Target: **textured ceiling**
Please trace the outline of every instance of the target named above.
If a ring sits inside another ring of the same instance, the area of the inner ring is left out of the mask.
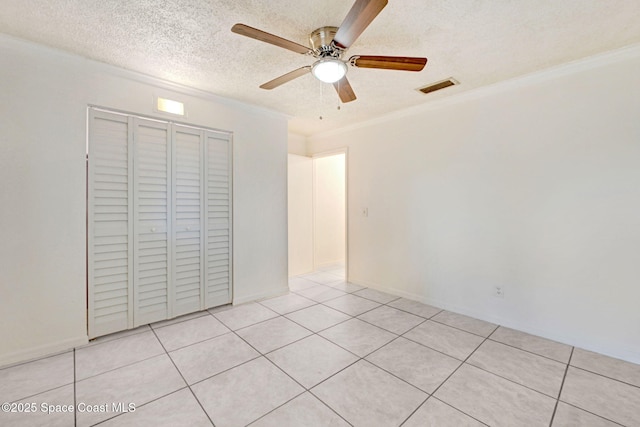
[[[93,59],[292,115],[289,130],[307,135],[335,128],[573,60],[640,42],[640,1],[631,0],[392,0],[351,47],[347,54],[425,56],[429,59],[426,69],[419,73],[349,68],[348,77],[358,99],[341,107],[333,86],[319,83],[309,74],[270,91],[259,89],[259,85],[296,68],[312,63],[312,58],[231,33],[230,28],[240,22],[306,45],[309,32],[319,27],[329,25],[338,26],[353,4],[351,0],[300,1],[294,0],[0,0],[0,32],[71,52]],[[449,77],[457,79],[461,85],[424,96],[414,89]]]

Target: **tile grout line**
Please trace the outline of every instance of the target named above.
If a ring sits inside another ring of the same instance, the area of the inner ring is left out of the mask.
[[[258,355],[247,360],[225,369],[221,371],[209,376],[194,382],[188,386],[190,387],[194,386],[210,379],[217,376],[227,372],[233,369],[249,363],[258,359],[263,356],[260,352]]]
[[[334,409],[325,402],[318,396],[310,390],[307,392],[319,401],[326,407],[328,408],[334,413],[347,423],[348,425],[353,427],[353,424],[351,423],[347,420],[340,414]],[[317,385],[312,388],[316,388],[319,384],[317,384]],[[354,364],[356,363],[358,362],[354,362]]]
[[[401,336],[418,326],[419,326],[429,320],[430,319],[421,318],[421,321],[417,324],[406,331],[399,333],[390,330],[364,319],[359,318],[361,315],[358,316],[353,318],[362,321],[370,325],[396,335]],[[362,313],[365,314],[367,313]]]
[[[176,317],[176,318],[164,320],[165,321],[156,322],[154,323],[168,322],[172,322],[167,324],[158,326],[153,326],[153,323],[148,325],[153,331],[160,329],[176,325],[193,320],[199,319],[208,315],[213,315],[207,309],[201,310],[196,312]],[[188,316],[192,317],[181,320],[177,320],[183,317],[189,317]],[[192,316],[196,313],[203,313],[198,316]]]
[[[246,329],[246,328],[260,324],[274,319],[278,317],[283,315],[280,314],[271,310],[275,315],[274,316],[266,319],[261,320],[256,322],[239,328],[233,329],[225,324],[222,320],[218,318],[213,314],[210,313],[210,315],[220,322],[227,328],[232,332],[238,330]],[[263,306],[262,306],[264,308],[268,308]]]
[[[8,401],[8,403],[19,403],[20,401],[35,398],[36,396],[64,388],[65,387],[74,385],[72,381],[67,383],[53,387],[28,396],[18,398],[18,399]]]
[[[501,344],[509,347],[515,349],[520,350],[527,353],[544,358],[548,360],[563,364],[567,364],[568,362],[561,361],[545,355],[523,348],[507,343],[498,340],[493,338],[492,339],[490,335],[489,340],[495,343]],[[563,345],[568,345],[561,343],[557,343]],[[500,324],[499,327],[503,327]]]
[[[362,361],[366,362],[381,370],[386,373],[410,386],[423,393],[427,394],[427,400],[430,395],[425,391],[410,383],[404,379],[366,359],[367,357],[385,347],[400,338],[402,336],[389,331],[388,332],[396,336],[391,340],[385,343],[363,356],[359,356],[341,345],[330,340],[326,338],[319,334],[319,332],[329,329],[339,324],[344,323],[350,320],[357,319],[357,317],[351,316],[351,318],[341,322],[337,324],[324,329],[318,332],[318,333],[314,332],[313,335],[317,335],[321,338],[326,340],[340,348],[357,357],[358,359],[339,370],[329,376],[313,386],[312,388],[316,388],[326,381],[352,366]],[[342,418],[342,416],[330,406],[319,397],[311,391],[311,388],[306,390],[337,414]],[[376,325],[370,324],[370,325],[386,331]],[[420,324],[425,323],[428,319],[424,319]],[[376,307],[368,311],[374,310],[379,307]],[[415,409],[417,410],[422,404],[421,404]],[[280,348],[286,347],[286,345]],[[413,327],[420,326],[417,325]]]
[[[509,379],[496,374],[490,371],[485,370],[477,367],[468,363],[468,359],[476,352],[478,348],[488,340],[489,340],[492,335],[499,329],[501,325],[496,325],[494,329],[486,336],[479,335],[457,327],[449,325],[445,323],[434,321],[435,322],[443,325],[446,326],[466,332],[483,338],[483,340],[467,357],[452,373],[446,380],[441,383],[439,387],[434,390],[434,394],[445,383],[462,365],[467,364],[471,366],[473,366],[486,372],[492,375],[496,375],[496,376],[504,379],[518,385],[522,386],[531,390],[537,393],[544,395],[553,399],[554,398],[550,396],[537,390],[531,388],[525,385],[521,384],[518,383]],[[395,301],[400,298],[396,298],[388,303],[381,303],[377,301],[373,301],[381,305],[372,309],[365,312],[361,313],[356,316],[351,316],[350,314],[346,313],[344,313],[352,317],[353,318],[363,321],[386,331],[386,329],[382,328],[380,328],[380,326],[370,323],[365,320],[361,319],[358,317],[367,312],[372,311],[382,306],[382,305],[397,309],[398,310],[405,311],[392,306],[387,305],[390,303]],[[520,350],[533,355],[545,358],[558,363],[563,363],[554,359],[523,349],[518,348],[505,343],[504,343],[491,339],[492,342],[496,342],[501,344],[506,345],[515,349]],[[357,361],[353,363],[356,363],[361,360],[365,360],[365,358],[389,344],[397,339],[400,336],[397,336],[397,337],[365,356],[361,358]],[[415,326],[413,328],[417,327],[426,322],[426,320],[432,319],[435,316],[445,310],[440,310],[439,312],[434,314],[429,318],[426,319],[419,324]],[[342,370],[327,378],[320,383],[318,385],[332,377],[342,371]],[[451,406],[449,404],[438,399],[432,394],[431,396],[449,406]],[[381,368],[374,364],[374,366],[375,366],[392,375],[395,377],[396,376],[392,374],[382,368]],[[471,416],[467,414],[452,406],[452,408],[461,412],[468,416]],[[412,414],[419,409],[419,408],[422,404],[421,403]],[[346,320],[337,324],[343,323],[352,319],[348,319]],[[338,324],[325,328],[325,330],[337,325]],[[566,364],[567,369],[568,369],[569,363],[568,361]],[[401,336],[405,334],[410,331],[405,331]],[[427,398],[423,403],[427,401],[429,398],[428,396]],[[421,345],[425,345],[421,343],[417,343],[417,344]],[[556,400],[556,408],[558,399],[554,399]],[[322,304],[324,305],[322,301],[318,304]],[[355,291],[353,294],[356,296],[360,296],[359,295],[355,295]],[[414,387],[416,387],[409,383],[407,383]],[[432,349],[430,347],[426,346],[425,347]],[[323,302],[330,301],[331,300],[327,300]],[[407,312],[410,314],[415,314],[413,313]],[[319,333],[313,332],[317,335]],[[599,375],[601,374],[594,373],[594,374]],[[433,349],[431,350],[438,351],[434,349]],[[572,354],[573,352],[573,347],[572,349]],[[554,410],[554,415],[555,413],[555,408]],[[400,378],[402,381],[405,381]],[[392,333],[394,332],[388,331]],[[345,368],[343,370],[347,368],[345,366]],[[566,372],[565,370],[565,374],[566,376]],[[563,382],[564,384],[564,380],[563,378]],[[412,327],[410,330],[413,329]],[[341,297],[336,297],[339,298]],[[363,298],[365,297],[360,297]],[[332,308],[334,307],[329,307]],[[288,319],[291,320],[293,319]],[[282,346],[285,347],[287,346]],[[441,353],[444,354],[446,353]],[[371,363],[373,362],[368,362]],[[560,391],[561,393],[561,388]]]
[[[464,361],[427,345],[404,336],[408,332],[426,322],[425,321],[406,332],[401,335],[401,337],[412,342],[449,357],[461,362],[463,364],[465,363],[476,368],[525,388],[548,397],[555,399],[553,396],[524,384],[519,383],[511,379],[468,362],[468,360],[475,351],[487,341],[495,342],[500,344],[504,344],[489,338],[499,329],[500,325],[497,325],[489,335],[485,337],[471,333],[473,335],[484,338],[484,339]],[[509,347],[526,352],[535,356],[544,357],[544,358],[557,363],[565,364],[554,359],[547,358],[541,355],[511,346]],[[437,323],[467,332],[458,328],[438,322]],[[426,320],[432,320],[431,318]]]
[[[320,303],[317,302],[310,299],[297,294],[294,295],[297,296],[301,298],[303,298],[311,302],[312,302],[312,304],[299,308],[296,309],[289,312],[283,313],[278,312],[272,308],[262,303],[264,301],[270,300],[268,299],[260,301],[256,301],[257,304],[259,304],[265,308],[266,308],[281,316],[295,312],[320,304]],[[288,296],[288,294],[287,295],[283,295],[280,297],[285,296]]]
[[[438,353],[451,358],[463,364],[463,360],[460,359],[444,352],[440,350],[434,348],[410,338],[403,335],[402,334],[401,337],[416,344],[420,345]]]
[[[77,384],[76,377],[76,350],[74,347],[73,352],[73,394],[74,416],[74,427],[77,427],[77,397],[76,382]]]
[[[465,332],[478,336],[485,338],[489,338],[490,341],[505,345],[521,351],[523,351],[536,356],[543,357],[547,359],[559,363],[563,363],[553,359],[549,358],[545,356],[516,347],[494,340],[490,338],[498,329],[501,325],[497,325],[491,333],[486,337],[446,324],[441,322],[433,321],[440,324],[446,326]],[[352,316],[346,313],[343,314],[348,315],[353,319],[357,319],[376,327],[386,331],[397,335],[402,336],[411,330],[406,331],[401,334],[397,334],[397,333],[381,327],[358,317],[362,315],[375,310],[383,306],[394,308],[393,306],[389,306],[388,304],[395,301],[400,298],[396,298],[398,299],[393,300],[388,303],[379,303],[378,301],[379,306],[371,309],[355,316]],[[321,302],[317,302],[316,300],[316,304],[296,310],[285,314],[281,314],[274,312],[277,316],[273,318],[267,319],[245,327],[238,329],[238,330],[250,327],[267,321],[272,320],[277,317],[284,317],[288,320],[294,321],[286,317],[289,314],[319,305],[325,305]],[[553,398],[553,397],[547,394],[536,389],[530,387],[524,384],[521,384],[511,379],[482,368],[475,365],[471,365],[486,372],[492,374],[509,381],[534,391]],[[311,330],[307,328],[303,325],[295,321],[293,322],[308,330],[314,334],[318,334],[323,331],[331,328],[352,319],[347,319],[337,323],[328,327],[317,332]],[[443,353],[438,350],[434,349],[419,342],[410,339],[410,338],[402,337],[413,342],[445,355],[451,357],[449,354]],[[297,340],[272,350],[267,353],[270,353],[279,350],[289,345],[302,340],[308,337],[308,336],[301,338]],[[209,338],[205,340],[190,344],[180,348],[172,350],[173,351],[188,347],[197,344],[222,336],[218,335],[218,336]],[[598,375],[636,387],[635,385],[626,383],[623,381],[618,380],[614,378],[607,377],[598,373],[592,372],[593,374]],[[429,318],[427,318],[417,325],[414,328],[423,324],[427,320],[432,320],[432,318],[441,312],[446,310],[441,310],[440,312],[436,313]],[[416,315],[412,313],[406,312],[407,313],[425,319],[424,317]],[[203,314],[203,316],[196,317],[194,320],[204,316],[207,314]],[[208,314],[214,316],[214,314],[207,311]],[[389,344],[390,342],[382,346],[384,347]],[[187,319],[184,321],[192,320],[194,319]],[[392,341],[394,341],[398,338],[394,338]],[[270,309],[266,305],[265,308]],[[340,347],[348,351],[346,348]],[[222,320],[215,318],[219,321]],[[398,309],[396,309],[402,311],[404,310]],[[226,334],[230,332],[225,332]],[[379,350],[381,347],[375,351]]]
[[[78,382],[80,382],[97,377],[104,374],[116,371],[116,370],[134,365],[139,363],[144,362],[149,360],[160,356],[164,354],[163,353],[160,353],[153,355],[133,362],[110,369],[101,372],[84,378],[79,379]]]
[[[8,364],[0,367],[0,372],[6,370],[15,368],[21,366],[55,357],[70,353],[74,351],[75,347],[70,349],[34,358],[23,361]]]
[[[473,366],[486,372],[492,375],[496,375],[496,376],[504,379],[515,384],[522,386],[531,390],[537,393],[544,395],[553,399],[554,398],[553,397],[534,389],[522,384],[520,384],[507,378],[503,377],[492,372],[478,367],[469,363],[468,364],[468,359],[476,352],[478,348],[488,340],[514,348],[514,349],[522,351],[531,354],[535,356],[542,357],[551,361],[553,361],[557,363],[564,363],[559,361],[543,355],[530,351],[513,346],[510,345],[490,338],[498,330],[501,325],[496,325],[494,329],[486,336],[483,336],[451,325],[434,320],[434,322],[438,323],[442,325],[450,327],[465,332],[469,333],[473,335],[479,336],[483,338],[483,340],[469,355],[465,360],[461,362],[457,369],[452,372],[452,373],[435,391],[434,389],[434,394],[440,386],[444,385],[444,384],[460,367],[466,363],[467,364],[471,366]],[[395,341],[399,337],[397,337],[392,340],[379,348],[368,354],[368,355],[361,358],[358,360],[363,360],[371,354],[390,344],[391,342]],[[352,317],[370,324],[373,326],[380,328],[380,326],[370,323],[365,320],[358,317],[365,313],[361,313],[356,316],[352,316]],[[392,306],[387,305],[389,304],[387,303],[379,303],[378,301],[374,301],[377,302],[382,305],[367,311],[371,311],[376,309],[382,306],[383,305],[403,311],[405,311]],[[413,327],[417,327],[424,323],[429,319],[433,320],[432,318],[443,311],[445,310],[441,310],[437,313],[433,314],[430,318],[426,319],[419,324],[415,326]],[[427,397],[423,403],[416,408],[409,417],[410,418],[412,414],[416,412],[430,397]],[[411,341],[435,351],[436,351],[442,354],[446,354],[438,351],[415,341],[411,340]],[[451,406],[449,404],[438,399],[432,394],[433,398],[440,401],[449,406]],[[566,370],[568,369],[569,363],[568,361],[567,363],[565,363],[566,368],[565,369],[565,377],[566,375]],[[470,416],[471,415],[467,414],[452,406],[455,410],[459,411],[464,414],[468,416]],[[395,377],[396,376],[392,374],[382,368],[378,367],[379,368],[386,372],[387,372]],[[401,336],[402,336],[414,328],[411,329],[407,331],[400,335]],[[553,400],[556,400],[556,408],[557,406],[558,398]],[[600,375],[602,374],[595,373],[593,374]],[[328,329],[334,326],[329,326],[331,327],[325,328]],[[413,313],[408,312],[408,313],[412,314],[416,315]],[[325,381],[330,378],[332,378],[330,377],[326,379],[325,380]],[[619,381],[623,383],[625,382],[623,381]],[[561,389],[560,387],[560,392],[558,393],[561,393]],[[554,410],[554,416],[555,414],[555,408]],[[389,301],[392,302],[397,300],[392,300],[394,301]],[[387,329],[381,328],[382,329],[386,330]],[[563,384],[564,382],[564,377],[563,379]],[[573,354],[573,350],[572,348],[572,352]],[[374,364],[374,366],[378,366],[376,365]],[[403,423],[407,421],[405,419],[405,421]],[[345,322],[347,321],[346,319]],[[339,322],[342,323],[344,322]],[[409,338],[404,338],[407,339]],[[368,362],[371,363],[373,362]],[[335,375],[338,373],[334,374]]]
[[[448,406],[456,411],[461,413],[473,419],[484,426],[491,427],[490,425],[486,423],[481,421],[478,419],[464,412],[448,403],[432,395],[432,398]]]
[[[167,352],[171,352],[178,351],[184,349],[213,340],[214,339],[219,338],[232,332],[233,331],[229,330],[227,331],[222,333],[205,339],[188,344],[185,345],[171,350],[164,350]]]
[[[136,412],[140,408],[144,407],[152,403],[188,388],[187,385],[176,390],[158,397],[151,400],[150,401],[140,405],[136,405]],[[124,412],[113,415],[109,418],[100,421],[96,423],[91,425],[91,427],[106,423],[114,419],[129,413],[129,412]],[[131,413],[135,411],[130,411]]]
[[[618,382],[625,385],[640,389],[640,385],[633,384],[628,382],[601,374],[578,366],[572,365],[571,366],[572,368],[580,370],[595,375],[614,381]]]
[[[425,323],[431,319],[416,315],[412,313],[406,312],[405,313],[411,314],[422,319],[420,323],[412,327],[408,330],[400,334],[384,329],[379,326],[361,319],[358,317],[364,314],[375,310],[383,306],[386,306],[392,308],[396,308],[382,303],[377,303],[381,305],[370,309],[355,316],[345,313],[343,313],[351,317],[334,325],[333,325],[314,333],[320,337],[327,340],[333,344],[354,355],[359,358],[359,359],[326,378],[319,383],[314,386],[314,388],[351,366],[360,361],[364,361],[369,363],[397,379],[422,392],[427,394],[428,396],[423,403],[429,398],[430,394],[414,385],[410,383],[404,379],[368,360],[366,358],[390,344],[395,341],[399,338],[403,338],[408,340],[416,344],[449,357],[461,363],[460,367],[464,362],[461,361],[445,353],[441,352],[423,344],[409,339],[404,337],[403,335]],[[359,320],[372,326],[394,335],[396,335],[393,339],[368,353],[364,356],[360,356],[356,354],[344,347],[339,344],[334,342],[329,339],[324,337],[319,333],[336,326],[354,319]],[[433,317],[444,310],[440,310],[438,313],[434,313],[431,317]],[[278,348],[280,349],[290,345],[288,344]],[[295,323],[298,324],[295,320],[289,319]],[[483,343],[486,339],[486,337],[482,337],[484,338]],[[396,301],[397,299],[393,300],[388,302]],[[417,410],[422,404],[415,409]],[[324,404],[328,406],[325,402],[323,401]],[[308,336],[301,339],[308,338]],[[399,309],[397,310],[405,312]],[[303,325],[299,324],[299,325],[304,327]],[[495,330],[499,326],[496,326]],[[325,304],[319,303],[323,305]]]
[[[140,405],[136,405],[136,409],[149,405],[149,404],[178,392],[189,387],[185,380],[185,386],[160,396]],[[104,373],[112,372],[121,368],[131,366],[137,363],[146,361],[156,357],[162,356],[164,354],[159,354],[148,358],[122,366],[122,367],[103,372]],[[108,421],[126,414],[127,412],[121,412],[123,413],[116,414],[106,419],[100,421],[91,425],[93,426],[102,424]],[[85,379],[94,378],[102,374],[103,373],[88,377]],[[165,354],[169,355],[167,354],[165,348]],[[156,339],[160,340],[156,336]],[[172,359],[169,357],[170,361]],[[84,379],[80,381],[84,381]]]
[[[496,325],[494,329],[487,335],[483,335],[463,329],[459,327],[444,323],[433,318],[437,315],[434,315],[433,317],[429,319],[430,320],[441,325],[447,326],[460,331],[473,335],[484,338],[487,338],[495,332],[500,325]],[[477,319],[483,322],[485,322],[483,320]],[[440,312],[446,311],[444,309]],[[455,313],[453,314],[457,314],[459,313]],[[449,312],[452,313],[454,312]]]
[[[561,397],[563,387],[567,376],[568,371],[571,361],[575,347],[572,347],[571,353],[569,359],[565,368],[565,370],[561,384],[558,394],[558,396],[556,399],[554,409],[550,420],[549,427],[551,427],[553,423],[560,400],[560,395]]]
[[[590,414],[596,417],[607,421],[617,426],[624,427],[629,427],[627,426],[626,426],[603,416],[590,411],[586,409],[582,408],[570,403],[560,400],[558,401],[561,402],[568,406],[570,406],[579,410]]]
[[[174,367],[179,374],[182,379],[194,398],[205,414],[211,423],[213,427],[215,427],[215,424],[205,409],[200,401],[197,397],[189,384],[184,377],[182,373],[177,366],[164,345],[160,339],[157,335],[155,330],[152,329],[152,331],[165,352],[165,354],[171,362]],[[172,393],[170,393],[162,397],[166,396]],[[173,393],[179,390],[175,390]]]
[[[489,337],[485,337],[483,341],[472,351],[448,377],[443,381],[441,383],[437,388],[430,395],[437,399],[435,395],[440,388],[463,366],[464,366],[467,361],[488,338]],[[456,407],[452,405],[450,405],[446,402],[438,399],[447,404],[453,408],[466,415],[476,420],[476,418]],[[403,421],[404,424],[408,419],[408,418]]]
[[[365,358],[401,337],[399,335],[386,330],[376,325],[370,324],[370,325],[382,330],[396,335],[392,340],[378,347],[362,357],[343,347],[339,344],[327,339],[318,333],[347,322],[354,319],[362,320],[345,312],[344,314],[350,317],[350,318],[316,332],[309,329],[292,319],[288,319],[285,314],[281,314],[280,316],[310,331],[312,335],[309,335],[266,353],[261,353],[247,342],[254,349],[273,364],[285,374],[305,389],[305,392],[309,392],[317,399],[350,425],[352,425],[335,410],[310,390],[317,387],[326,381],[343,371],[361,361],[369,363],[410,386],[421,392],[428,394],[414,385],[365,359]],[[270,359],[266,355],[279,350],[310,337],[316,335],[322,339],[326,340],[332,344],[355,356],[356,360],[314,385],[308,389],[292,377],[283,369]],[[274,411],[300,395],[297,396],[270,411],[269,413]],[[358,315],[360,315],[378,308],[384,304],[377,306]],[[311,306],[298,310],[299,311],[313,306]],[[258,418],[259,419],[267,415],[268,413]],[[319,303],[315,305],[323,305],[325,304]],[[423,323],[429,319],[423,319]],[[253,423],[258,420],[254,420]]]
[[[269,353],[264,354],[261,352],[242,337],[236,334],[239,338],[256,351],[259,355],[265,359],[297,384],[304,390],[303,392],[298,394],[292,398],[268,412],[259,417],[251,422],[250,424],[253,423],[279,408],[285,405],[296,398],[307,392],[311,393],[310,390],[296,380],[266,356]],[[344,420],[344,418],[329,406],[322,401],[320,401],[324,404],[330,409],[337,414],[340,418]],[[307,336],[301,339],[306,338],[315,334],[311,330],[312,334]],[[351,424],[345,420],[350,426]],[[284,317],[284,314],[279,316]],[[285,346],[281,347],[282,348]]]
[[[401,427],[429,400],[432,396],[432,394],[427,393],[427,397],[399,424],[399,427]]]
[[[392,340],[361,358],[361,360],[371,364],[377,368],[383,371],[401,381],[427,395],[427,400],[431,394],[406,380],[398,376],[392,372],[378,365],[374,362],[367,359],[370,356],[400,338],[402,336],[397,336]],[[415,409],[417,410],[422,404],[421,404]],[[424,402],[422,403],[426,402],[426,398]]]
[[[506,380],[512,383],[537,393],[554,400],[558,399],[549,394],[533,388],[529,386],[515,381],[500,374],[498,374],[489,370],[473,364],[466,361],[466,364],[480,370],[502,379]]]
[[[119,331],[97,337],[90,340],[87,344],[73,348],[81,350],[84,349],[91,348],[97,345],[104,344],[122,339],[131,337],[142,334],[148,332],[152,331],[151,324],[142,325],[133,329],[126,329],[122,331]],[[112,335],[120,334],[124,332],[129,332],[121,336],[110,338],[106,338]],[[147,325],[148,329],[143,327]],[[137,329],[141,329],[140,331],[136,331]]]
[[[486,341],[496,342],[488,338],[493,334],[497,328],[489,335],[490,336],[485,338],[485,339],[467,358],[463,363],[483,371],[492,375],[503,379],[520,386],[542,395],[548,397],[552,399],[557,400],[558,399],[553,396],[524,384],[519,383],[514,380],[479,366],[473,364],[467,361],[475,351],[480,348]],[[565,368],[568,367],[568,363],[567,363]],[[530,354],[536,355],[534,352]],[[563,364],[562,362],[555,362]],[[425,347],[432,348],[427,346]],[[565,373],[566,376],[566,370]],[[452,357],[454,356],[449,356]],[[460,359],[455,359],[458,360]],[[548,359],[551,360],[553,359]],[[564,377],[563,380],[564,382]]]
[[[254,360],[263,357],[295,382],[301,386],[305,391],[297,395],[283,404],[275,408],[252,422],[252,423],[281,407],[305,393],[307,391],[334,412],[336,411],[310,391],[314,388],[353,365],[363,360],[373,365],[417,389],[423,391],[411,384],[369,361],[366,358],[395,341],[401,337],[437,352],[446,355],[446,354],[434,349],[421,343],[411,340],[403,336],[406,333],[430,320],[443,325],[484,338],[483,340],[438,387],[434,390],[432,394],[427,393],[427,397],[403,422],[403,424],[423,405],[432,397],[441,402],[468,416],[471,416],[448,404],[433,395],[465,364],[476,368],[547,396],[546,394],[533,389],[476,366],[468,362],[469,358],[488,340],[501,344],[541,357],[560,363],[563,363],[552,358],[504,343],[491,338],[501,325],[497,325],[495,329],[486,337],[434,320],[433,317],[446,310],[441,310],[428,318],[423,317],[396,307],[388,305],[402,298],[401,296],[386,303],[382,303],[356,294],[367,287],[357,291],[347,292],[343,295],[320,302],[311,299],[292,291],[297,295],[313,302],[314,304],[283,314],[278,313],[269,307],[262,304],[258,301],[253,303],[259,304],[263,307],[275,313],[275,317],[241,328],[242,329],[250,327],[279,317],[283,317],[288,320],[311,332],[311,334],[264,354],[259,351],[227,326],[211,312],[207,310],[202,311],[202,316],[198,316],[155,328],[150,323],[147,329],[121,337],[91,344],[90,346],[104,344],[125,338],[138,335],[148,331],[153,332],[155,337],[158,341],[178,372],[196,400],[211,422],[213,422],[198,399],[173,360],[162,342],[156,334],[156,329],[160,329],[166,327],[201,318],[209,314],[230,330],[229,331],[219,335],[172,350],[175,351],[200,343],[208,341],[230,333],[233,333],[258,353],[258,356],[226,370],[213,375],[194,384],[196,384],[211,378]],[[396,336],[390,341],[386,343],[362,357],[355,355],[358,359],[349,365],[337,372],[331,375],[319,383],[308,389],[302,385],[267,357],[266,355],[281,349],[316,334],[326,340],[352,354],[352,352],[320,335],[319,333],[345,322],[353,319],[357,319],[383,330],[387,330],[379,326],[356,317],[375,310],[383,306],[385,306],[420,317],[423,319],[420,323],[401,334],[397,334],[391,331],[388,331]],[[336,310],[335,308],[325,305],[324,303],[348,295],[353,295],[379,304],[378,306],[359,314],[355,316],[342,312],[350,318],[328,327],[317,332],[311,330],[293,320],[286,317],[287,315],[313,307],[320,305]],[[571,365],[571,360],[576,347],[572,347],[569,360],[566,364],[565,371],[560,389],[555,404],[554,410],[551,419],[551,424],[553,423],[562,391],[567,375],[569,366],[606,378],[638,388],[639,386],[632,384],[575,366]],[[77,401],[76,388],[77,384],[76,365],[76,348],[72,348],[74,372],[73,377],[74,407]],[[65,351],[47,356],[0,368],[2,370],[53,357],[66,353]],[[85,378],[82,380],[96,377],[104,373],[111,372],[118,369],[151,359],[160,355],[159,354],[126,365]],[[141,405],[143,406],[184,389],[184,387]],[[124,414],[124,412],[106,420],[100,421],[99,424]],[[77,425],[77,415],[74,410],[74,425]],[[318,283],[321,285],[331,289],[329,285]],[[601,418],[607,419],[596,414],[592,414]],[[336,412],[338,416],[343,419],[341,415]],[[570,406],[579,407],[569,404]],[[44,393],[42,392],[35,395]]]

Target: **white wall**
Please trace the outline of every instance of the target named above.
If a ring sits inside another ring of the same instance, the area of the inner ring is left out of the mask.
[[[310,138],[310,153],[349,146],[349,243],[349,264],[351,280],[473,316],[638,363],[640,355],[640,46],[635,47],[498,85],[336,133]],[[504,300],[491,295],[495,285],[505,287]],[[358,215],[360,207],[369,207],[369,218]]]
[[[86,111],[89,104],[157,117],[152,109],[153,95],[159,94],[185,102],[188,116],[184,121],[198,125],[232,131],[234,136],[234,303],[287,292],[287,235],[286,212],[287,122],[284,116],[192,90],[168,84],[74,56],[0,35],[2,98],[0,108],[0,237],[0,365],[66,349],[86,342],[86,283],[85,178]]]
[[[302,156],[307,156],[307,140],[305,136],[289,132],[288,137],[288,153],[297,155]]]
[[[316,268],[322,266],[345,262],[345,153],[313,158],[314,178],[314,263]]]
[[[288,154],[288,244],[289,276],[295,276],[313,271],[313,161],[310,157]]]

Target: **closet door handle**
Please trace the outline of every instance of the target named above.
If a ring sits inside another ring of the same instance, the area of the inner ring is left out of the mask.
[[[191,231],[191,227],[186,227],[187,232],[188,231]]]
[[[154,227],[152,227],[151,230],[151,232],[156,232],[156,228]]]

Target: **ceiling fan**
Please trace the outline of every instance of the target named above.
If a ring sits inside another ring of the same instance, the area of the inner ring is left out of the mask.
[[[312,65],[299,68],[274,79],[260,86],[260,88],[270,90],[310,72],[320,81],[333,84],[342,102],[346,103],[355,100],[356,96],[346,77],[347,64],[354,67],[412,71],[421,71],[427,62],[427,58],[412,57],[374,56],[355,55],[346,60],[341,59],[347,50],[388,3],[388,0],[356,0],[339,28],[327,26],[316,29],[309,35],[310,48],[286,39],[243,24],[235,24],[232,28],[232,32],[258,40],[302,54],[312,56],[317,59]]]

